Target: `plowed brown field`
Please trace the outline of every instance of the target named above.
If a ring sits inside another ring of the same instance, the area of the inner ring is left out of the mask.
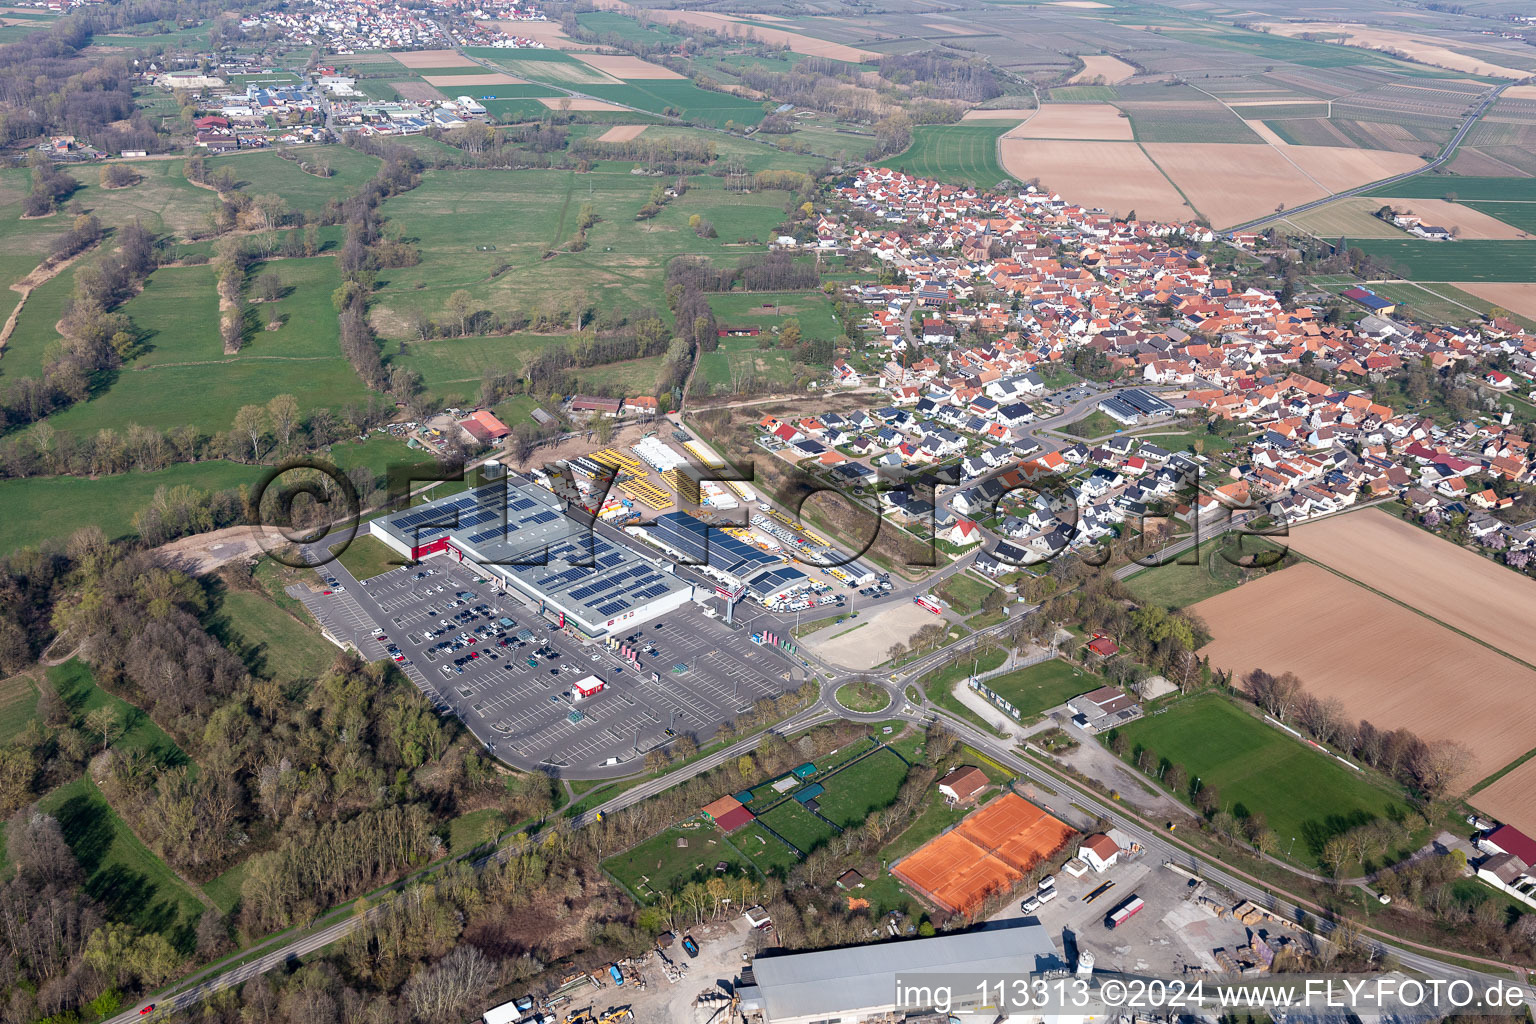
[[[1202,650],[1215,666],[1243,676],[1256,667],[1272,673],[1294,672],[1312,696],[1341,699],[1350,719],[1367,719],[1380,729],[1407,728],[1429,743],[1446,738],[1464,743],[1474,752],[1471,762],[1456,784],[1464,789],[1530,750],[1536,731],[1536,673],[1402,606],[1313,564],[1301,563],[1196,604],[1191,610],[1205,621],[1215,639]]]

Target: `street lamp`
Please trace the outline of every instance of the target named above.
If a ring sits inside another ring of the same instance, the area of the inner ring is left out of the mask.
[[[1287,858],[1290,859],[1292,851],[1294,847],[1295,837],[1292,837],[1288,849]]]

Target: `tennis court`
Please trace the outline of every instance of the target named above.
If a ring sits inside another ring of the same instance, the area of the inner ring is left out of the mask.
[[[1033,868],[1065,847],[1075,831],[1017,795],[1009,792],[963,819],[954,829],[940,835],[892,866],[891,872],[941,907],[960,913],[972,912],[991,893],[1009,888]]]

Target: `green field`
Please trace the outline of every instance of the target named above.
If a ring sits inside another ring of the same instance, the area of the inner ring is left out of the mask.
[[[38,696],[37,684],[30,674],[22,673],[0,681],[0,743],[6,743],[23,731],[35,715]]]
[[[1124,585],[1140,601],[1158,604],[1168,608],[1184,608],[1238,586],[1243,580],[1244,570],[1230,562],[1222,553],[1238,559],[1247,554],[1266,552],[1265,562],[1282,550],[1280,546],[1262,538],[1249,536],[1207,540],[1199,546],[1199,550],[1179,556],[1168,564],[1147,568],[1125,580]]]
[[[223,643],[239,653],[253,675],[288,683],[315,680],[329,668],[339,652],[313,628],[295,618],[262,595],[247,591],[226,590],[218,595],[204,621],[205,627]]]
[[[1529,234],[1536,235],[1536,201],[1468,201],[1466,205],[1515,227]]]
[[[40,809],[56,818],[86,877],[85,892],[101,904],[108,917],[148,931],[158,931],[185,953],[191,950],[195,925],[205,907],[175,873],[134,835],[87,776],[55,789],[39,802]]]
[[[509,824],[506,815],[496,808],[485,808],[457,816],[449,824],[449,852],[456,857],[495,839]]]
[[[894,801],[907,772],[907,766],[895,752],[889,749],[880,749],[822,780],[826,790],[817,800],[820,815],[845,829],[862,824],[870,813],[888,806]]]
[[[1165,711],[1121,728],[1131,745],[1127,757],[1134,762],[1139,750],[1150,747],[1160,759],[1182,765],[1191,779],[1218,788],[1222,805],[1239,818],[1262,813],[1281,844],[1276,854],[1283,856],[1295,836],[1294,860],[1313,867],[1328,839],[1372,820],[1396,818],[1410,808],[1406,799],[1254,717],[1220,695],[1208,694],[1179,702]]]
[[[1183,102],[1162,103],[1158,102],[1126,104],[1121,108],[1129,114],[1135,141],[1147,143],[1216,143],[1263,144],[1258,135],[1226,107],[1212,101],[1202,104]]]
[[[1447,198],[1454,196],[1458,201],[1467,202],[1479,201],[1490,202],[1536,201],[1536,178],[1488,177],[1423,174],[1395,183],[1381,186],[1367,194],[1404,198]]]
[[[937,595],[963,615],[970,615],[980,610],[987,595],[996,588],[992,585],[964,573],[956,573],[944,581],[937,589]]]
[[[1070,698],[1105,685],[1103,679],[1059,659],[1055,659],[987,680],[983,684],[1014,706],[1022,718],[1029,718],[1061,704]]]
[[[577,15],[577,21],[583,27],[604,36],[611,34],[628,41],[645,43],[653,45],[670,45],[680,38],[663,25],[643,25],[635,19],[615,12],[603,11],[591,11]]]
[[[57,429],[90,432],[136,422],[165,430],[186,423],[212,434],[227,429],[241,404],[264,404],[277,393],[293,393],[302,411],[365,401],[367,392],[336,344],[338,324],[329,293],[340,281],[333,257],[275,262],[292,291],[272,308],[255,304],[247,315],[247,344],[237,355],[225,356],[217,331],[217,302],[209,270],[198,267],[165,267],[151,274],[143,292],[123,305],[123,311],[154,333],[148,340],[151,351],[102,382],[91,397],[50,418]],[[289,317],[278,331],[266,332],[263,310]],[[210,286],[202,297],[195,294],[199,281]]]
[[[1057,87],[1049,90],[1050,100],[1054,102],[1112,102],[1118,97],[1112,87],[1100,85],[1078,85]]]
[[[740,236],[765,238],[783,218],[785,193],[727,194],[717,178],[695,176],[687,193],[649,221],[637,223],[634,216],[648,200],[656,179],[630,174],[630,164],[604,161],[590,174],[553,170],[508,171],[449,169],[426,171],[419,187],[387,203],[391,226],[416,242],[424,256],[420,266],[390,270],[379,289],[372,319],[377,331],[391,341],[409,336],[408,312],[415,308],[440,318],[449,294],[462,287],[486,310],[568,314],[574,301],[634,310],[645,306],[667,316],[663,285],[665,263],[674,255],[690,253],[733,259],[763,250],[754,246],[727,245]],[[563,251],[575,235],[577,217],[588,202],[599,219],[588,232],[588,248],[581,252]],[[694,212],[714,222],[720,237],[703,240],[687,224]],[[508,268],[493,278],[492,271],[504,265]]]
[[[896,168],[904,172],[945,182],[964,182],[980,188],[991,188],[1013,180],[997,161],[997,141],[1010,128],[1002,125],[963,125],[920,126],[913,129],[911,146],[901,154],[882,160],[879,166]]]
[[[730,844],[740,851],[762,875],[783,878],[799,861],[793,851],[781,841],[770,834],[758,823],[754,821],[733,832],[729,838]]]
[[[158,726],[143,710],[107,692],[99,687],[89,666],[76,658],[47,670],[47,678],[72,714],[82,721],[92,711],[100,707],[112,708],[117,714],[117,732],[111,742],[113,749],[140,751],[156,764],[169,767],[190,764],[190,760],[173,739]]]
[[[242,861],[220,875],[202,885],[203,892],[211,899],[221,912],[229,914],[238,906],[247,866],[245,861]]]
[[[834,695],[837,703],[850,710],[861,713],[871,713],[879,711],[889,706],[891,698],[885,689],[866,682],[850,682],[839,687]]]
[[[209,168],[215,172],[227,166],[233,170],[242,190],[252,195],[274,193],[282,196],[294,210],[319,213],[330,199],[343,199],[376,173],[381,164],[379,159],[341,145],[296,147],[294,153],[301,161],[328,166],[336,173],[329,177],[320,177],[301,170],[296,162],[284,159],[271,150],[217,157],[208,161]]]
[[[1125,430],[1125,426],[1097,409],[1087,416],[1059,429],[1065,432],[1086,439],[1092,439]]]
[[[603,867],[617,878],[639,898],[649,902],[660,891],[677,891],[690,881],[701,881],[715,876],[718,864],[725,862],[727,873],[736,874],[748,870],[746,862],[726,841],[722,833],[711,823],[702,823],[695,827],[673,827],[603,862]],[[686,842],[686,846],[679,847],[678,840]]]
[[[771,829],[803,854],[809,854],[835,834],[835,830],[806,809],[796,800],[788,798],[758,817],[761,823]]]
[[[392,570],[403,564],[405,558],[372,536],[358,535],[337,559],[355,579],[362,581]]]
[[[91,525],[99,526],[110,539],[133,535],[133,516],[152,502],[156,488],[188,485],[208,493],[257,483],[262,469],[221,460],[176,465],[163,470],[90,478],[66,476],[0,480],[0,505],[6,512],[0,519],[0,553],[9,553],[24,547],[36,547],[51,539],[61,541],[76,529]]]
[[[1536,259],[1536,240],[1495,240],[1469,239],[1447,242],[1389,239],[1355,239],[1350,244],[1396,268],[1402,267],[1410,277],[1421,281],[1492,282],[1521,282],[1530,280],[1532,261]]]
[[[1246,120],[1261,120],[1303,118],[1326,118],[1329,113],[1329,105],[1325,102],[1291,102],[1287,103],[1246,104],[1235,109]]]
[[[581,91],[601,99],[655,113],[673,116],[717,127],[725,126],[728,121],[740,126],[756,125],[764,118],[763,104],[744,97],[702,89],[691,81],[672,79],[639,79],[613,84],[582,85]]]

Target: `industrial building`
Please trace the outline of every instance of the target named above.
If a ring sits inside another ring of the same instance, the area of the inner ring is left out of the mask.
[[[693,599],[694,586],[675,575],[672,565],[614,543],[566,515],[563,503],[553,493],[518,477],[509,477],[369,523],[369,533],[396,551],[413,559],[438,552],[450,555],[523,600],[549,620],[596,638],[627,629],[680,607]]]
[[[1133,425],[1144,420],[1154,419],[1171,415],[1176,411],[1171,404],[1151,393],[1138,388],[1120,390],[1110,397],[1105,398],[1098,403],[1098,408],[1116,421],[1126,425]]]
[[[741,1013],[749,1020],[770,1024],[811,1024],[830,1021],[852,1024],[875,1020],[888,1021],[931,1014],[934,1008],[897,1004],[897,979],[929,975],[1022,976],[1041,971],[1066,969],[1045,927],[1029,919],[1015,919],[968,932],[796,954],[757,957],[739,989]]]
[[[806,573],[785,564],[781,556],[767,552],[689,514],[679,511],[665,514],[642,527],[631,527],[630,532],[656,546],[686,565],[718,581],[724,589],[733,591],[745,587],[752,596],[764,603],[777,595],[809,583]]]

